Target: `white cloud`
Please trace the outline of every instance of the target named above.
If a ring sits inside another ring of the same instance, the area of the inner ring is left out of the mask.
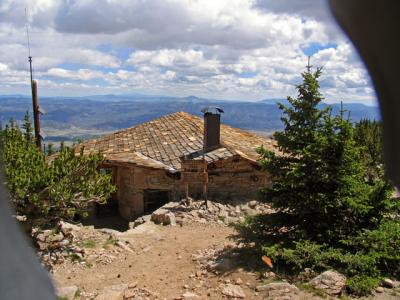
[[[105,75],[101,72],[87,69],[80,69],[76,71],[67,70],[60,68],[52,68],[47,71],[47,75],[55,77],[63,78],[67,79],[80,80],[85,81],[94,79],[99,78],[103,78],[104,76]]]
[[[196,95],[205,97],[250,100],[272,97],[282,97],[296,93],[294,87],[301,79],[300,74],[304,69],[306,58],[302,50],[316,43],[321,45],[332,43],[337,46],[318,51],[312,58],[312,65],[325,67],[321,83],[327,98],[340,98],[346,101],[373,101],[374,96],[369,77],[353,48],[333,22],[324,0],[275,1],[269,0],[204,0],[200,1],[182,0],[39,0],[34,2],[27,0],[2,0],[0,5],[0,91],[29,87],[26,39],[24,8],[28,9],[31,37],[31,50],[36,78],[42,79],[46,92],[55,93],[58,87],[61,94],[68,92],[67,85],[76,93],[88,94],[97,93],[144,91],[150,93],[177,95]],[[103,85],[88,84],[93,79],[102,79]]]
[[[43,28],[47,27],[51,25],[55,14],[59,6],[60,1],[54,0],[37,0],[33,1],[29,0],[2,0],[0,4],[0,23],[11,23],[20,28],[24,28],[25,24],[26,24],[25,9],[27,10],[27,18],[33,26]]]
[[[64,57],[67,57],[67,60],[71,62],[83,64],[85,65],[100,66],[112,68],[116,68],[120,66],[120,62],[118,58],[112,55],[100,52],[100,51],[89,49],[70,49],[66,52]]]
[[[185,66],[191,66],[200,62],[204,60],[202,51],[197,51],[192,49],[187,51],[183,51],[180,49],[177,50],[173,49],[163,49],[159,51],[139,51],[132,53],[130,57],[127,62],[135,65],[138,64],[149,63],[160,66],[164,67]]]
[[[0,72],[2,72],[8,69],[8,66],[6,64],[0,63]]]

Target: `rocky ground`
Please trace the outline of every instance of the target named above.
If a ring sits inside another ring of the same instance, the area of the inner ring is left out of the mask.
[[[272,212],[268,206],[254,201],[245,204],[229,205],[211,202],[205,207],[203,202],[187,200],[179,203],[170,203],[148,216],[143,217],[129,224],[130,229],[122,232],[106,228],[96,229],[92,226],[74,225],[63,222],[59,222],[59,230],[37,231],[33,232],[38,242],[38,253],[44,264],[50,268],[60,299],[95,299],[100,300],[133,299],[137,300],[152,299],[303,299],[326,299],[345,298],[343,291],[345,277],[335,271],[328,271],[321,274],[312,274],[310,270],[305,270],[306,284],[291,283],[275,275],[267,265],[260,265],[261,257],[253,257],[245,254],[241,245],[236,244],[229,238],[234,232],[227,224],[241,220],[247,215]],[[400,299],[400,290],[396,281],[386,280],[370,298],[375,299]]]

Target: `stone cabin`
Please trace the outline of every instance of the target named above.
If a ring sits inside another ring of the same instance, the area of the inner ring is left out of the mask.
[[[117,186],[117,191],[111,200],[117,205],[120,215],[127,220],[132,220],[144,214],[149,213],[169,201],[178,200],[186,196],[197,198],[203,198],[206,194],[208,199],[237,200],[256,199],[258,190],[270,182],[267,173],[261,169],[257,161],[258,157],[255,149],[261,145],[272,150],[275,149],[273,140],[242,130],[225,125],[220,125],[220,112],[212,113],[206,110],[204,114],[204,119],[184,112],[178,112],[126,129],[95,139],[84,142],[84,155],[96,151],[102,152],[105,157],[105,163],[101,167],[104,171],[112,173],[114,182]]]

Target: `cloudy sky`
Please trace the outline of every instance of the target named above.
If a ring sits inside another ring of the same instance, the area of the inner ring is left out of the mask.
[[[353,47],[342,33],[329,14],[326,1],[320,0],[34,0],[0,0],[0,94],[29,94],[28,57],[25,10],[27,10],[35,78],[39,81],[41,95],[68,96],[102,94],[129,94],[138,93],[177,96],[192,95],[217,99],[252,100],[284,97],[295,94],[294,85],[299,82],[301,73],[307,63],[307,55],[312,55],[311,64],[325,68],[320,82],[327,102],[347,101],[375,104],[375,96],[367,73]]]

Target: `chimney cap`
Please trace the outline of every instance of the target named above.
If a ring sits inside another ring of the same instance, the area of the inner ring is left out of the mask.
[[[215,110],[215,114],[219,114],[224,113],[223,109],[218,107],[210,106],[204,108],[200,111],[205,114],[210,113],[212,113],[212,110]]]

